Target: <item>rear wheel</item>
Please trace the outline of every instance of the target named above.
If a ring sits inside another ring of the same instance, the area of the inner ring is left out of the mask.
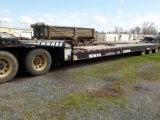
[[[154,53],[157,53],[158,52],[158,48],[156,48],[155,50],[154,48]]]
[[[149,49],[148,54],[152,54],[152,50],[150,50]]]
[[[18,62],[15,56],[12,54],[6,51],[0,51],[0,83],[3,83],[8,81],[14,78],[16,75],[18,71]]]
[[[52,59],[49,52],[44,49],[35,49],[29,52],[28,53],[25,60],[25,67],[28,73],[29,73],[34,76],[42,75],[48,72],[50,68],[52,63]]]
[[[146,51],[144,49],[142,52],[141,50],[141,55],[145,55],[146,53]]]

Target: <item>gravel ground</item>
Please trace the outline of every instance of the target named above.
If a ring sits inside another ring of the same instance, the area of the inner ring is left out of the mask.
[[[117,77],[123,76],[121,71],[117,73],[113,76],[107,77],[105,76],[101,78],[97,76],[96,78],[94,71],[92,76],[90,73],[93,69],[97,69],[97,66],[102,67],[105,65],[109,67],[110,64],[118,64],[118,62],[123,63],[123,60],[127,59],[131,60],[133,56],[116,56],[118,57],[110,58],[96,59],[91,62],[89,60],[85,61],[77,62],[67,65],[57,67],[52,70],[44,76],[34,77],[30,77],[20,73],[13,81],[4,84],[0,84],[0,120],[19,120],[23,119],[25,120],[29,119],[41,120],[39,119],[60,120],[160,120],[160,81],[158,77],[155,81],[151,81],[139,78],[134,79],[137,82],[122,84],[118,85],[124,90],[123,94],[118,97],[113,97],[107,96],[100,98],[92,98],[89,93],[97,90],[113,83],[117,81]],[[147,69],[151,67],[153,63],[149,63],[143,66],[137,70],[139,72]],[[118,69],[117,66],[112,67]]]

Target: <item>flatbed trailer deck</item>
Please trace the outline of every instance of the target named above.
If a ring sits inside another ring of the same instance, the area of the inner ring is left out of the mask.
[[[126,44],[114,44],[108,45],[92,46],[76,47],[73,48],[74,61],[75,60],[87,59],[100,57],[107,56],[122,54],[133,52],[138,52],[138,51],[142,52],[143,55],[147,50],[150,53],[154,52],[158,52],[158,48],[160,47],[160,44],[150,43],[128,43]]]
[[[137,43],[115,44],[108,44],[92,46],[87,46],[75,47],[72,43],[72,41],[60,40],[22,40],[6,38],[0,38],[0,83],[3,83],[13,79],[17,73],[19,69],[19,66],[25,69],[25,71],[34,76],[37,76],[45,74],[48,72],[52,64],[59,63],[63,64],[61,63],[68,61],[75,61],[79,60],[96,58],[101,57],[115,55],[128,53],[135,52],[139,52],[143,55],[148,52],[149,53],[155,52],[155,53],[159,51],[160,45],[159,43]]]

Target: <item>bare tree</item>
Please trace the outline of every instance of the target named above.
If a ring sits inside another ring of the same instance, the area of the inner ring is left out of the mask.
[[[113,33],[124,33],[128,34],[126,33],[137,34],[141,34],[139,33],[145,34],[149,34],[154,35],[158,34],[157,28],[155,26],[153,22],[145,22],[142,24],[142,28],[141,26],[137,26],[133,28],[132,28],[128,31],[124,31],[123,28],[119,27],[120,26],[115,26],[114,29]]]
[[[142,34],[157,34],[157,30],[153,22],[144,22],[142,25]]]
[[[133,28],[132,28],[129,30],[131,34],[139,34],[141,30],[142,29],[138,26],[137,26]]]
[[[124,33],[122,34],[129,34],[130,32],[126,30],[122,32]]]
[[[135,30],[136,29],[132,28],[129,30],[131,34],[135,34]]]
[[[140,34],[141,28],[142,27],[136,26],[135,28],[135,32],[136,34]]]
[[[144,22],[142,25],[142,34],[148,34],[148,31],[147,33],[149,24],[148,22]]]
[[[151,34],[155,35],[158,34],[158,30],[156,29],[151,29],[150,31],[150,35]]]
[[[120,26],[115,26],[114,29],[113,33],[114,32],[115,33],[119,33],[123,32],[123,28],[119,27]]]

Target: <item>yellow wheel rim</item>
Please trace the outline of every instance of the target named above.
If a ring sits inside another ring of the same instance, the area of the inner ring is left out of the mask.
[[[32,60],[32,65],[35,70],[40,71],[46,68],[47,64],[47,59],[45,55],[41,54],[38,54],[34,56]]]
[[[6,58],[0,58],[0,78],[3,78],[7,76],[11,73],[12,69],[12,65],[10,60]]]

